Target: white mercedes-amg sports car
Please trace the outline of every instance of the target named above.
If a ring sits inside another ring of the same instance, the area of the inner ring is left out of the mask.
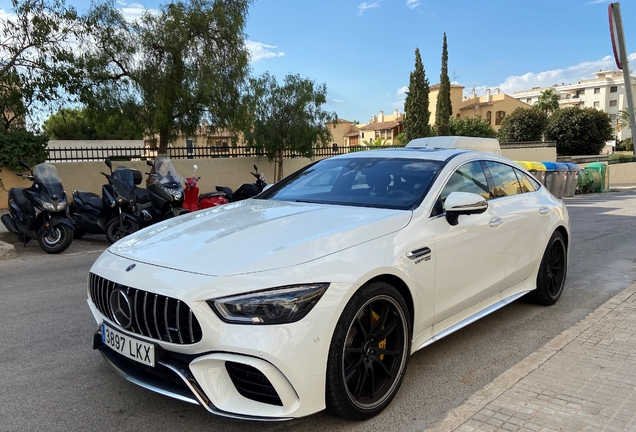
[[[140,386],[181,400],[199,404],[214,414],[243,419],[281,420],[305,416],[323,410],[351,419],[368,419],[388,406],[399,388],[412,353],[519,298],[545,305],[555,304],[562,292],[567,270],[569,231],[567,208],[528,173],[510,160],[488,153],[448,149],[406,148],[358,152],[321,160],[293,174],[252,199],[192,213],[151,226],[121,240],[102,253],[89,272],[88,303],[98,325],[92,344],[121,376]]]

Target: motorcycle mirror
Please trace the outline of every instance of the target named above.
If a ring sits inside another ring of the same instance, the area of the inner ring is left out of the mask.
[[[191,177],[195,177],[195,174],[198,168],[198,167],[195,163],[193,166],[193,176]]]
[[[256,164],[253,165],[253,166],[256,172],[258,172],[258,168]]]
[[[20,166],[24,167],[25,168],[30,170],[30,166],[29,165],[26,161],[22,160],[19,161]]]
[[[108,158],[106,158],[104,162],[105,162],[105,163],[109,168],[110,169],[112,170],[112,163],[110,159]]]
[[[147,165],[149,166],[153,166],[153,162],[149,160],[146,160]]]

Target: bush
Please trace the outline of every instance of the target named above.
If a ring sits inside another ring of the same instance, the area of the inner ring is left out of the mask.
[[[31,132],[24,130],[19,130],[7,131],[0,128],[0,167],[5,167],[11,170],[20,170],[19,160],[25,160],[31,166],[45,161],[47,156],[46,148],[48,141],[48,137],[44,135],[36,135]]]
[[[632,162],[636,162],[636,156],[632,154],[627,154],[615,153],[608,156],[608,163],[610,164],[625,163]]]
[[[533,108],[516,108],[512,113],[504,117],[501,123],[501,126],[498,132],[500,142],[516,142],[541,141],[548,121],[545,113],[539,109]]]
[[[546,130],[546,139],[556,141],[557,153],[564,156],[583,155],[598,155],[603,150],[605,143],[613,138],[613,130],[609,115],[594,108],[567,107],[556,111],[550,116]]]
[[[449,126],[450,126],[451,135],[454,136],[480,137],[489,138],[495,138],[497,134],[490,124],[479,116],[472,118],[469,117],[457,119],[451,117]]]

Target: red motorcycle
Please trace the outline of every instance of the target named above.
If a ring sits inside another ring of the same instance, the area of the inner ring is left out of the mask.
[[[212,192],[199,195],[199,188],[196,184],[201,177],[196,177],[196,171],[198,166],[194,165],[194,169],[193,176],[185,179],[184,198],[183,208],[187,209],[189,211],[196,211],[201,209],[208,208],[229,203],[228,199],[226,199],[224,192]]]

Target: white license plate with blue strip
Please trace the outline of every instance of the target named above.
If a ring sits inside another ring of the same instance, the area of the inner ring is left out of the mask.
[[[107,346],[123,356],[140,363],[153,367],[155,366],[155,348],[153,344],[134,338],[111,327],[105,323],[102,323],[101,328],[102,338],[102,342]]]

